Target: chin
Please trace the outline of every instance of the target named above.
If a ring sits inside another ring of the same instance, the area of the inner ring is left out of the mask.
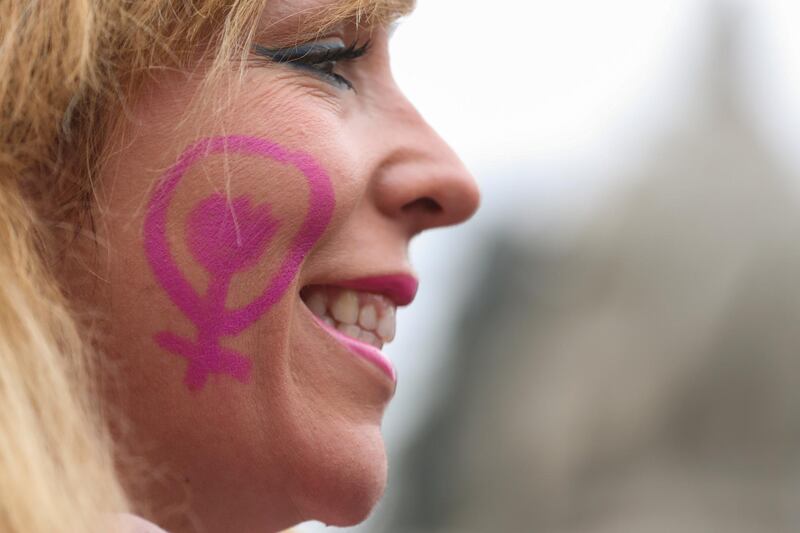
[[[367,519],[385,491],[387,480],[387,459],[384,445],[379,428],[366,429],[362,427],[353,429],[347,436],[339,431],[334,440],[309,446],[313,453],[304,454],[306,461],[295,470],[299,473],[294,480],[293,500],[300,509],[304,521],[311,520],[318,521],[330,526],[343,527],[356,525]]]

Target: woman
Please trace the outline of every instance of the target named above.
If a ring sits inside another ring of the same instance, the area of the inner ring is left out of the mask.
[[[462,222],[476,210],[479,195],[468,172],[403,97],[390,76],[387,44],[390,24],[413,7],[405,0],[106,0],[7,0],[0,11],[3,34],[0,62],[3,139],[0,178],[0,531],[17,533],[109,531],[108,514],[132,512],[173,533],[278,531],[308,519],[345,526],[364,520],[385,488],[386,463],[379,422],[397,384],[393,366],[379,349],[394,336],[394,310],[413,301],[417,283],[407,259],[408,240],[423,230]]]

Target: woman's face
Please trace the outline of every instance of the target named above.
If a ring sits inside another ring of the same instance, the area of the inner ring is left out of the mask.
[[[392,365],[378,348],[393,337],[395,307],[411,303],[417,285],[407,254],[410,239],[422,230],[462,222],[476,210],[479,196],[470,174],[403,96],[390,75],[386,27],[357,32],[347,23],[300,47],[277,50],[277,36],[290,34],[309,7],[325,7],[332,0],[284,0],[270,2],[260,21],[264,32],[241,80],[235,68],[201,96],[202,64],[191,73],[163,72],[151,79],[127,108],[123,127],[115,129],[105,151],[106,162],[98,186],[95,220],[103,252],[91,268],[99,281],[90,298],[109,322],[102,333],[104,347],[119,384],[109,392],[131,424],[118,437],[147,459],[149,483],[139,489],[156,511],[152,518],[175,533],[192,529],[192,519],[210,532],[274,531],[311,518],[335,525],[353,524],[365,518],[382,493],[386,480],[386,459],[380,429],[382,415],[397,386]]]

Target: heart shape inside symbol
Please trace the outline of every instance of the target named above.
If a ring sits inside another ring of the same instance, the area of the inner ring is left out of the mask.
[[[231,200],[220,194],[215,194],[197,204],[187,219],[186,238],[190,253],[211,274],[219,277],[228,276],[254,266],[265,253],[268,244],[277,231],[279,224],[277,220],[273,218],[268,204],[253,205],[249,197],[238,197]]]

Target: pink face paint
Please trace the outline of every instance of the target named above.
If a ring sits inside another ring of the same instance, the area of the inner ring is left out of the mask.
[[[157,344],[167,351],[187,359],[189,364],[184,381],[191,391],[202,389],[211,374],[227,374],[242,382],[248,381],[252,362],[242,354],[223,348],[220,343],[221,338],[236,336],[252,325],[283,297],[296,275],[305,257],[322,235],[330,222],[335,206],[335,196],[330,178],[310,155],[300,152],[291,152],[277,144],[260,138],[244,136],[229,136],[203,139],[187,149],[161,179],[150,200],[144,224],[144,246],[148,261],[159,284],[178,308],[197,328],[197,340],[189,340],[168,332],[159,332],[154,337]],[[238,197],[231,200],[219,195],[213,195],[200,202],[186,220],[186,238],[189,251],[209,274],[209,283],[204,297],[198,294],[180,270],[169,248],[167,237],[168,210],[181,179],[194,164],[211,155],[231,153],[261,157],[295,167],[306,179],[309,189],[309,206],[304,220],[277,272],[267,284],[263,293],[246,306],[231,310],[224,309],[233,275],[255,265],[267,252],[268,245],[277,231],[280,222],[273,218],[268,204],[252,205],[248,197]]]

